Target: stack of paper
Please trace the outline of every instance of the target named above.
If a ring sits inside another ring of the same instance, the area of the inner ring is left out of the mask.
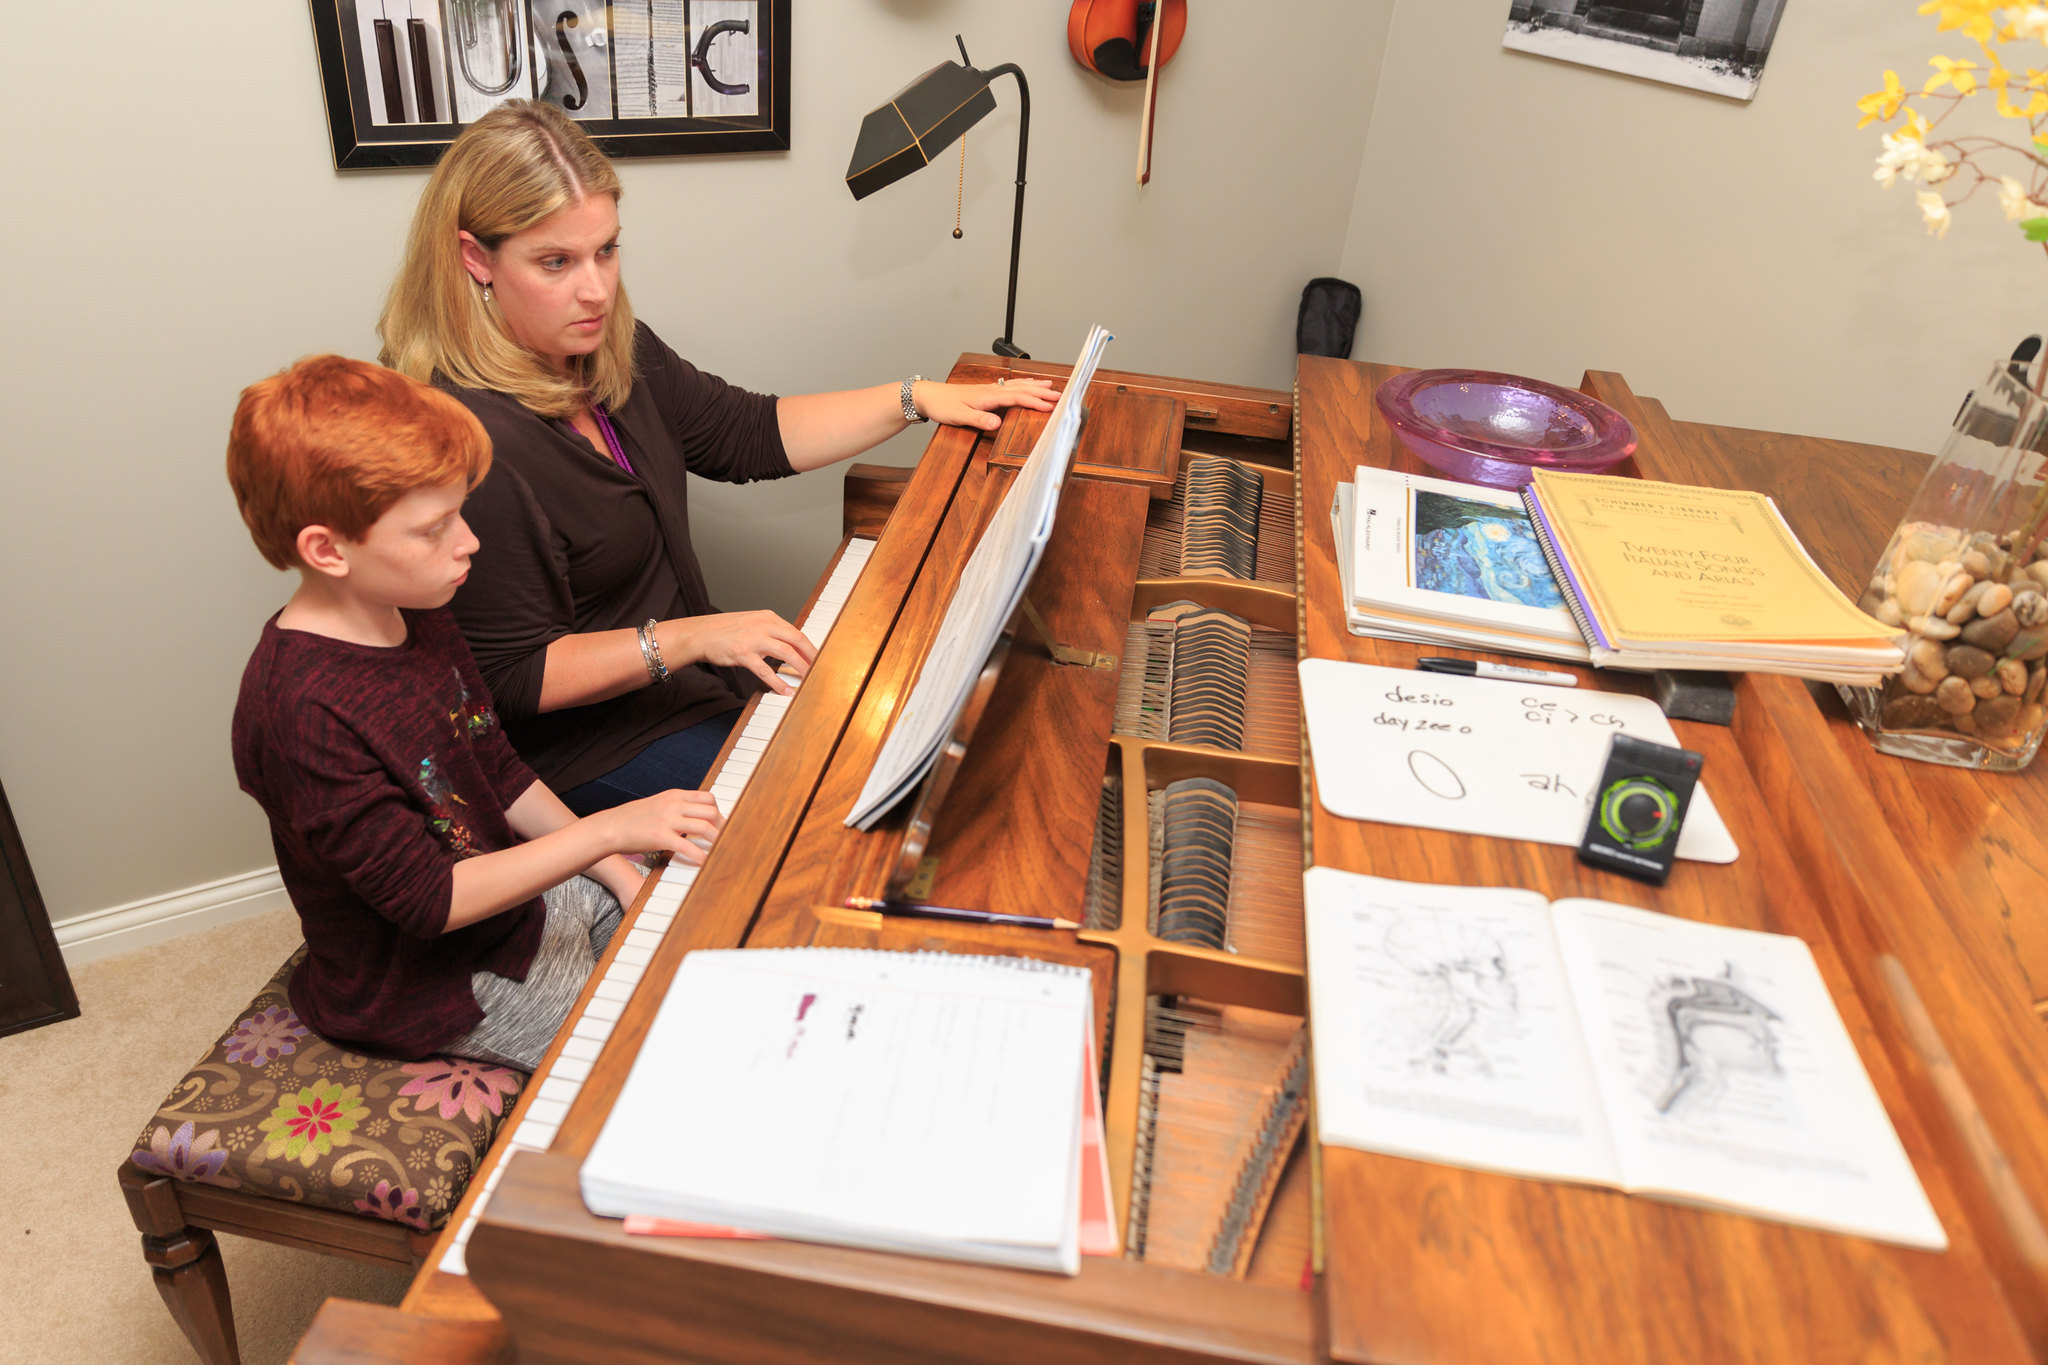
[[[1371,467],[1358,467],[1355,484],[1339,484],[1332,512],[1348,629],[1356,634],[1457,648],[1489,650],[1586,662],[1590,653],[1553,577],[1520,498],[1514,493]]]
[[[1096,1089],[1090,973],[1083,969],[1030,959],[832,949],[696,951],[684,959],[580,1177],[585,1204],[604,1217],[642,1215],[782,1237],[1075,1274],[1080,1254],[1116,1251]]]
[[[1523,496],[1565,599],[1586,636],[1594,664],[1640,670],[1701,669],[1780,673],[1855,686],[1873,686],[1903,666],[1902,634],[1859,610],[1822,574],[1767,495],[1617,477],[1538,471]]]
[[[929,772],[970,695],[987,658],[1024,593],[1051,533],[1063,483],[1081,429],[1086,391],[1111,334],[1098,325],[1091,329],[1063,392],[1032,451],[977,544],[963,572],[914,687],[898,714],[845,824],[868,830]]]

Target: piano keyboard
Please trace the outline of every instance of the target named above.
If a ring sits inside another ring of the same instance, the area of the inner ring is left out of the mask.
[[[494,1144],[478,1195],[441,1258],[440,1270],[466,1276],[466,1244],[503,1173],[505,1160],[512,1150],[544,1151],[550,1145],[679,909],[698,872],[697,867],[676,861],[669,864],[625,933],[584,1011],[570,1023],[559,1055],[530,1078],[516,1126]],[[795,698],[763,693],[710,786],[722,812],[730,816]],[[821,649],[875,548],[873,539],[851,539],[808,615],[796,625]]]

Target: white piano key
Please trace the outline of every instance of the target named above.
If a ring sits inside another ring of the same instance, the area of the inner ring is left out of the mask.
[[[600,981],[593,994],[593,998],[614,1000],[623,1002],[631,998],[632,987],[608,978]]]
[[[621,947],[616,960],[643,967],[647,965],[651,960],[652,955],[651,951],[628,944]]]
[[[514,1135],[514,1145],[530,1150],[545,1151],[552,1142],[558,1130],[557,1125],[529,1121],[521,1125],[519,1132]]]
[[[765,751],[768,741],[764,739],[758,739],[750,737],[743,733],[741,737],[734,742],[733,753],[759,753]]]
[[[558,1065],[565,1061],[575,1061],[583,1063],[586,1067],[595,1061],[601,1052],[601,1041],[593,1040],[579,1036],[573,1036],[564,1042]]]
[[[642,912],[636,921],[636,927],[650,930],[658,934],[665,934],[674,919],[673,913],[667,913],[673,906],[658,908],[651,903]]]
[[[459,1244],[451,1244],[441,1260],[440,1269],[445,1273],[466,1277],[467,1273],[463,1246]]]
[[[594,1065],[592,1060],[568,1056],[565,1049],[564,1053],[558,1056],[550,1071],[551,1076],[559,1076],[579,1083],[587,1079]],[[587,1040],[571,1040],[579,1043]]]
[[[622,1014],[625,1006],[623,1001],[594,999],[585,1008],[583,1018],[612,1021],[616,1021]]]
[[[611,1021],[592,1018],[587,1013],[573,1026],[572,1033],[574,1037],[587,1038],[600,1043],[609,1038],[614,1026]]]
[[[651,949],[658,947],[661,941],[661,935],[655,931],[637,927],[628,933],[625,940],[628,945],[634,945]]]
[[[606,973],[606,979],[618,981],[630,986],[637,984],[644,972],[644,964],[629,964],[615,960]]]
[[[721,812],[728,815],[743,791],[743,787],[737,783],[730,783],[722,779],[710,789],[718,802]]]
[[[491,1169],[486,1173],[483,1189],[486,1196],[495,1189],[502,1178],[506,1169],[506,1163],[502,1160],[492,1163]],[[479,1208],[488,1200],[480,1197],[475,1207]]]
[[[573,1102],[580,1090],[580,1083],[551,1072],[536,1092],[535,1105],[543,1101],[566,1103]],[[535,1111],[529,1110],[529,1117]]]
[[[529,1108],[526,1122],[521,1127],[522,1136],[533,1124],[538,1123],[552,1128],[558,1126],[568,1113],[568,1104],[560,1101],[544,1100],[535,1100]]]

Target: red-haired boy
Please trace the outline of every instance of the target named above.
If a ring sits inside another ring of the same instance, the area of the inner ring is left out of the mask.
[[[282,878],[301,919],[309,951],[289,984],[294,1009],[323,1037],[395,1057],[450,1053],[534,1069],[643,878],[622,852],[666,849],[694,862],[723,823],[709,794],[671,791],[578,820],[510,749],[458,627],[445,609],[478,547],[460,507],[490,466],[489,437],[456,400],[385,368],[336,356],[311,357],[242,393],[226,454],[229,479],[256,546],[274,567],[297,569],[301,584],[264,630],[245,672],[232,727],[237,777],[267,813]]]

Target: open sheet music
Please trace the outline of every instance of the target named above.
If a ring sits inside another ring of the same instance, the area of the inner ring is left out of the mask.
[[[913,689],[897,714],[864,788],[844,823],[868,830],[928,773],[967,702],[987,658],[1024,593],[1050,536],[1063,483],[1079,434],[1086,390],[1111,334],[1098,325],[1089,334],[1066,387],[1032,451],[980,539],[961,576]]]
[[[799,1239],[1074,1274],[1082,1252],[1115,1252],[1098,1112],[1091,1117],[1093,1004],[1088,970],[1033,959],[803,948],[693,952],[685,958],[580,1176],[585,1204],[600,1216],[646,1215]]]
[[[1595,900],[1546,901],[1528,890],[1409,884],[1316,867],[1305,874],[1317,1113],[1321,1142],[1481,1169],[1602,1185],[1929,1249],[1945,1249],[1947,1239],[1857,1055],[1808,947],[1799,938],[1695,922]]]

